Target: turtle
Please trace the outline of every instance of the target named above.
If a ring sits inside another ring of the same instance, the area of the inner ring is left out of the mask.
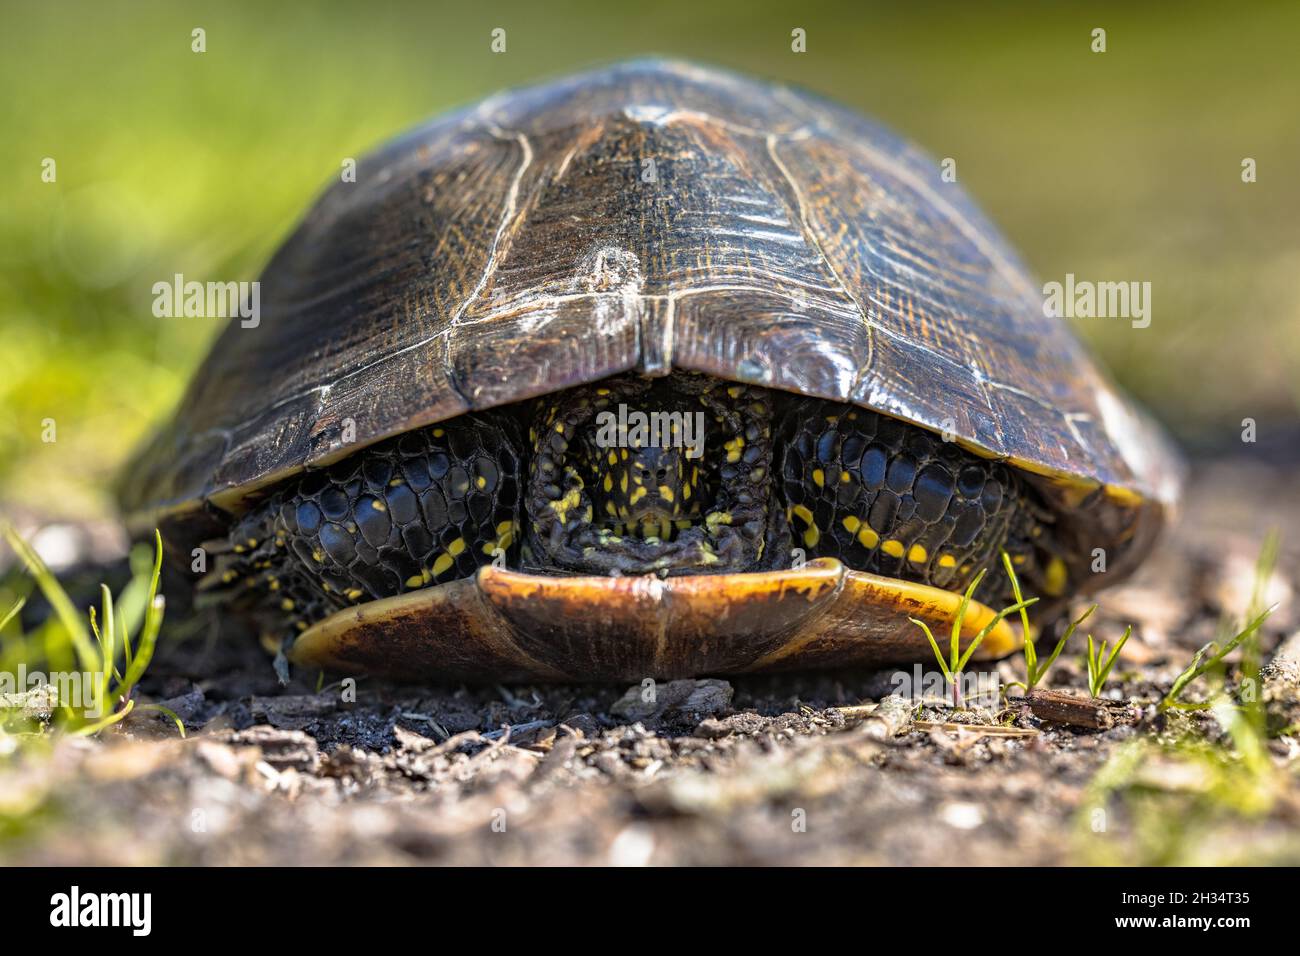
[[[1034,619],[1050,621],[1071,597],[1119,581],[1140,564],[1173,514],[1182,481],[1182,459],[1158,425],[1116,388],[1044,300],[1016,253],[936,161],[872,120],[809,92],[689,62],[633,60],[497,95],[398,136],[328,187],[263,270],[257,315],[230,321],[195,374],[175,414],[134,457],[119,488],[122,508],[134,531],[160,528],[170,556],[199,568],[198,593],[249,619],[293,665],[414,680],[593,681],[907,664],[932,654],[917,622],[949,627],[976,575],[992,571],[958,620],[962,643],[985,629],[980,658],[1006,656],[1023,636],[992,609],[1013,597],[999,558],[1007,554],[1025,590],[1043,598]]]

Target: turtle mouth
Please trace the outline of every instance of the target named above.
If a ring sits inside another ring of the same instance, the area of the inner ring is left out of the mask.
[[[651,545],[676,542],[681,534],[700,526],[699,515],[693,514],[689,515],[671,510],[655,508],[632,514],[626,521],[609,519],[597,523],[598,531],[605,537],[619,537],[639,540]]]

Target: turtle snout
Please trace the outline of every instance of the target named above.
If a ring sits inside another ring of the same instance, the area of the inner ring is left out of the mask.
[[[626,473],[629,480],[624,484],[621,475],[613,485],[619,509],[626,509],[627,521],[635,523],[683,518],[688,516],[692,494],[690,474],[682,449],[669,447],[634,448]]]

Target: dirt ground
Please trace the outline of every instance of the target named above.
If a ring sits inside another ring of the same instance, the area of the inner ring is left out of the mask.
[[[1282,549],[1268,597],[1280,605],[1263,630],[1268,652],[1297,631],[1295,559],[1300,552],[1300,491],[1291,469],[1233,461],[1198,465],[1179,526],[1137,577],[1103,595],[1093,631],[1114,640],[1128,622],[1136,628],[1108,684],[1122,718],[1108,731],[1049,724],[1015,706],[956,714],[933,701],[920,709],[875,706],[891,689],[891,674],[830,674],[681,682],[658,686],[654,704],[643,702],[641,687],[411,687],[359,680],[353,701],[338,682],[316,689],[317,674],[300,674],[283,690],[259,647],[208,630],[165,649],[142,688],[184,718],[189,736],[155,715],[138,715],[96,740],[62,739],[48,749],[0,743],[0,857],[5,864],[881,864],[1300,863],[1300,749],[1292,736],[1274,737],[1258,760],[1226,756],[1226,735],[1208,714],[1160,716],[1153,705],[1227,612],[1240,615],[1251,600],[1255,557],[1269,528],[1281,531]],[[1086,687],[1080,635],[1046,680],[1054,688]],[[997,666],[1004,681],[1022,675],[1020,655]],[[1179,742],[1184,733],[1208,742],[1209,753]]]

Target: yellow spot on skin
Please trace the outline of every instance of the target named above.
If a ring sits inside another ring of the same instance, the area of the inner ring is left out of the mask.
[[[432,575],[436,577],[440,576],[450,569],[454,565],[454,560],[449,554],[443,553],[438,556],[435,560],[432,567]]]
[[[318,563],[322,563],[324,559],[323,553],[319,549],[313,550],[312,554],[313,560]]]
[[[384,502],[377,500],[373,500],[372,505],[373,509],[380,512],[386,512],[386,505]]]
[[[445,435],[445,431],[441,428],[437,428],[433,430],[433,436],[437,438],[441,438]]]
[[[476,484],[479,489],[485,488],[487,484],[487,479],[483,476],[478,476],[476,479]]]
[[[739,399],[743,391],[743,389],[739,386],[732,386],[727,389],[727,394],[733,399]]]
[[[825,475],[822,469],[818,468],[813,471],[812,475],[814,483],[820,488],[825,486]]]
[[[230,583],[237,579],[238,575],[233,571],[225,571],[220,579],[225,583]]]
[[[360,600],[363,596],[363,592],[359,589],[354,588],[348,590],[345,595],[349,600],[356,601]]]
[[[861,524],[860,520],[854,516],[848,516],[842,519],[842,524],[849,533],[856,534]]]
[[[606,509],[607,513],[611,516],[617,516],[617,510],[615,504],[611,501],[606,501]]]
[[[690,500],[692,493],[692,488],[690,484],[684,484],[682,490],[684,500]]]
[[[645,497],[648,493],[646,488],[642,487],[638,487],[630,494],[629,503],[632,505],[636,505],[641,498]]]
[[[389,487],[396,487],[400,486],[404,484],[404,479],[400,477],[393,479],[388,483]]]
[[[558,501],[552,501],[548,503],[562,523],[567,520],[567,512],[573,508],[577,507],[580,502],[580,489],[576,487],[571,489]]]
[[[920,564],[924,563],[927,559],[928,555],[926,550],[921,544],[915,544],[908,550],[908,560],[913,563]]]
[[[818,543],[820,538],[820,532],[815,525],[810,527],[803,533],[803,540],[806,547],[811,548],[815,547]]]
[[[240,554],[244,553],[246,549],[243,545],[234,545],[233,549],[235,553]]]
[[[421,587],[424,582],[423,574],[418,574],[410,577],[405,581],[405,586],[412,589]]]
[[[563,422],[557,422],[554,427],[556,432],[563,435],[565,430]]]
[[[879,535],[870,527],[864,524],[859,531],[857,537],[859,542],[864,548],[871,549],[875,548],[879,542]]]
[[[466,547],[466,543],[463,538],[457,538],[448,545],[447,552],[453,556],[457,556],[463,552]]]
[[[724,444],[724,448],[727,452],[726,461],[729,463],[734,463],[740,460],[742,454],[742,450],[745,444],[742,436],[737,436]]]
[[[278,590],[281,586],[279,581],[272,577],[269,582],[269,589],[273,591]],[[329,587],[328,583],[323,583],[323,587],[329,591]]]
[[[602,483],[603,489],[606,493],[612,491],[613,483],[611,474],[606,474]]]
[[[849,483],[852,477],[849,471],[842,471],[840,475],[840,479],[841,483]]]
[[[675,496],[672,488],[666,485],[660,485],[658,488],[658,493],[662,499],[670,503],[674,502]]]
[[[1043,589],[1051,596],[1058,596],[1065,592],[1068,579],[1068,570],[1063,560],[1058,557],[1053,557],[1046,568]]]
[[[801,519],[804,523],[810,527],[814,525],[814,519],[811,511],[804,505],[800,504],[793,507],[793,514]]]
[[[629,456],[629,450],[625,448],[620,450],[620,456],[624,461],[628,460]]]
[[[904,554],[904,547],[902,542],[894,539],[890,539],[885,541],[881,547],[884,553],[892,557],[897,557],[901,558]]]
[[[946,554],[940,556],[938,560],[939,566],[945,568],[952,568],[956,566],[956,559],[951,555]]]
[[[620,492],[627,495],[629,485],[628,480],[628,476],[625,471],[620,478]]]
[[[595,391],[597,395],[606,396],[610,394],[610,390],[607,388],[599,388]]]
[[[611,466],[616,465],[618,461],[618,456],[614,450],[611,450],[608,454],[608,461]]]

